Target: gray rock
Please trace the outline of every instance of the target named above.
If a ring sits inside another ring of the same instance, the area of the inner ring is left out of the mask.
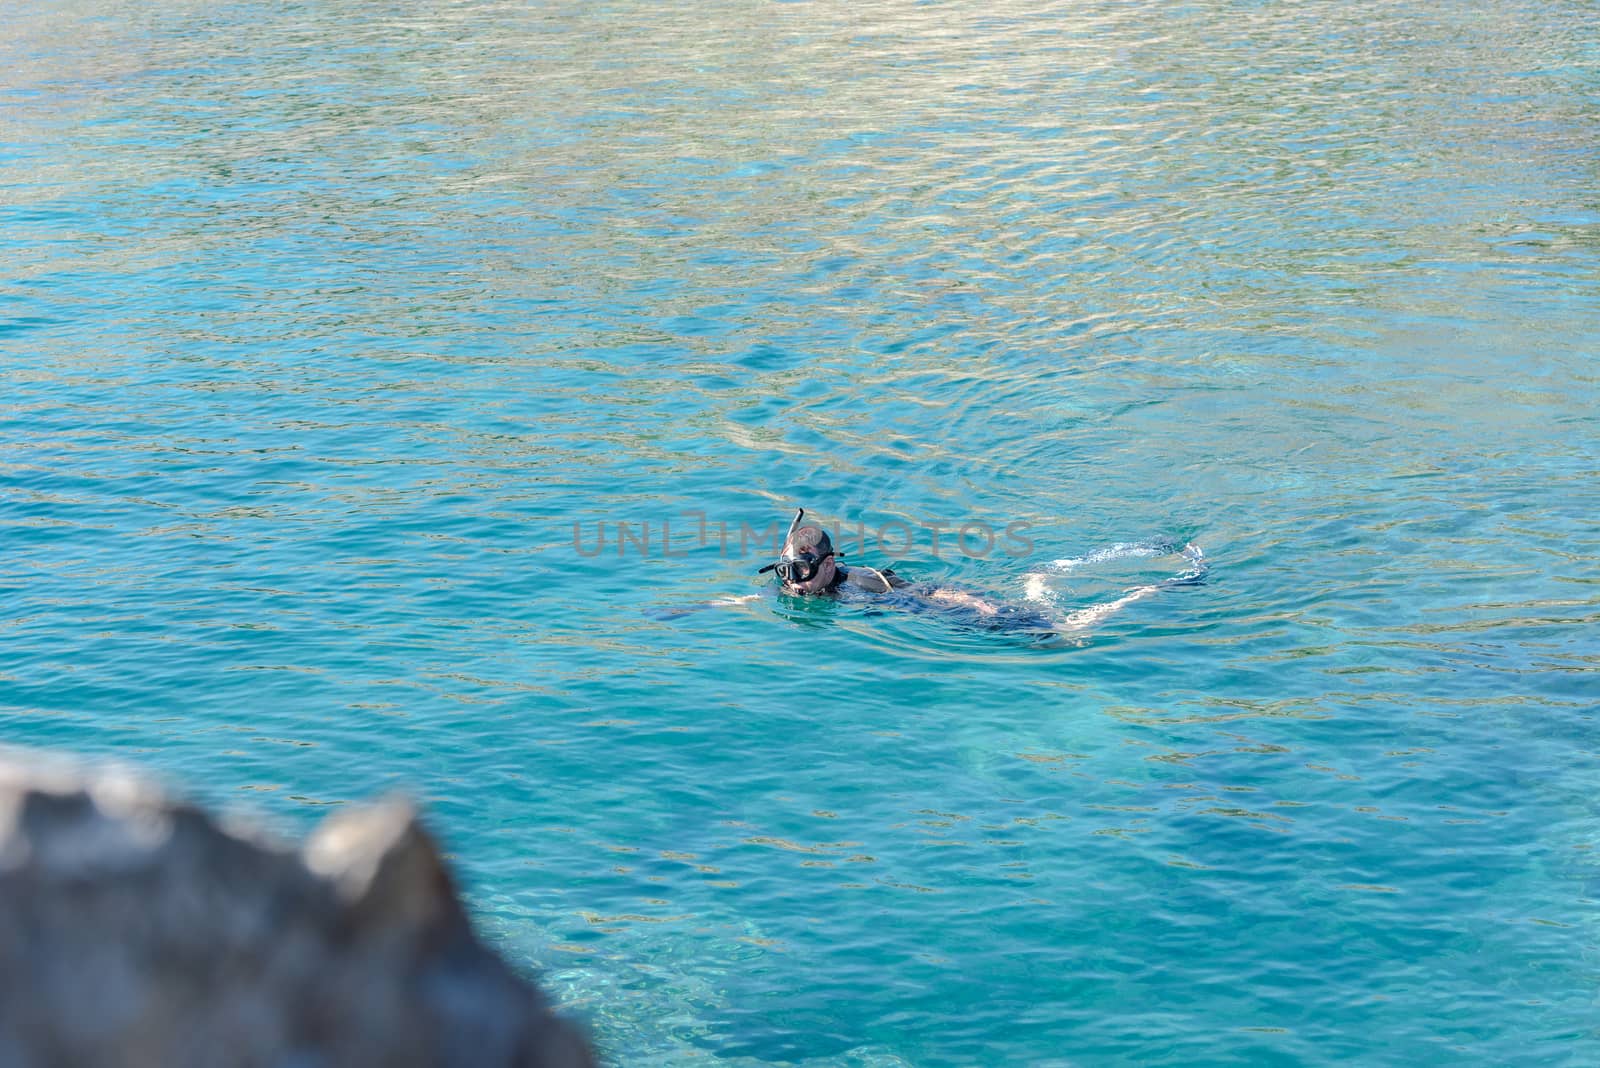
[[[329,1068],[429,1066],[588,1068],[595,1062],[579,1033],[552,1015],[544,998],[476,938],[435,845],[404,802],[388,802],[331,817],[298,851],[245,827],[224,824],[119,766],[78,764],[38,751],[0,748],[0,1065],[30,1068],[63,1066]]]

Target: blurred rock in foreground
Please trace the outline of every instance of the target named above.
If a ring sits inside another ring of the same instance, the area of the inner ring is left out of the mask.
[[[71,763],[44,752],[0,748],[0,1066],[62,1066],[330,1068],[421,1066],[580,1068],[594,1063],[576,1030],[552,1016],[542,995],[475,938],[435,846],[404,803],[391,802],[339,815],[325,822],[298,852],[172,799],[125,768]]]

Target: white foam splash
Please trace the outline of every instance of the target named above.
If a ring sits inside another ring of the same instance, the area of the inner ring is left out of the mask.
[[[1171,585],[1196,579],[1205,574],[1207,567],[1203,550],[1193,543],[1186,543],[1176,553],[1189,563],[1187,567],[1164,581],[1128,589],[1114,599],[1069,612],[1060,618],[1056,625],[1057,633],[1077,639],[1087,630],[1102,622],[1125,606],[1150,596]],[[1054,560],[1046,570],[1024,574],[1024,596],[1028,601],[1059,608],[1059,594],[1052,588],[1051,579],[1071,572],[1082,566],[1123,559],[1174,555],[1173,545],[1147,542],[1127,543],[1114,544],[1079,557]]]
[[[1117,543],[1102,549],[1096,550],[1082,557],[1057,559],[1048,565],[1051,569],[1063,573],[1068,573],[1082,566],[1098,564],[1114,560],[1132,558],[1144,558],[1163,555],[1172,551],[1168,545],[1154,545],[1147,543]]]

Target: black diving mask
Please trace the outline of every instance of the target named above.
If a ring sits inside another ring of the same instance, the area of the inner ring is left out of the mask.
[[[783,558],[760,569],[759,574],[774,570],[785,584],[797,585],[809,581],[817,575],[821,568],[822,562],[835,555],[831,549],[819,555],[809,552],[805,552]]]

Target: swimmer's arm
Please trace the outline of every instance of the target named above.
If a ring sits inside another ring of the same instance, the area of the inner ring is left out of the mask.
[[[924,599],[932,603],[973,610],[984,616],[991,616],[999,614],[1001,606],[989,599],[978,596],[968,591],[947,587],[938,587],[927,593]]]
[[[689,614],[711,608],[738,607],[760,599],[761,594],[722,597],[712,601],[674,607],[657,609],[649,613],[656,618],[665,620],[680,618]]]

